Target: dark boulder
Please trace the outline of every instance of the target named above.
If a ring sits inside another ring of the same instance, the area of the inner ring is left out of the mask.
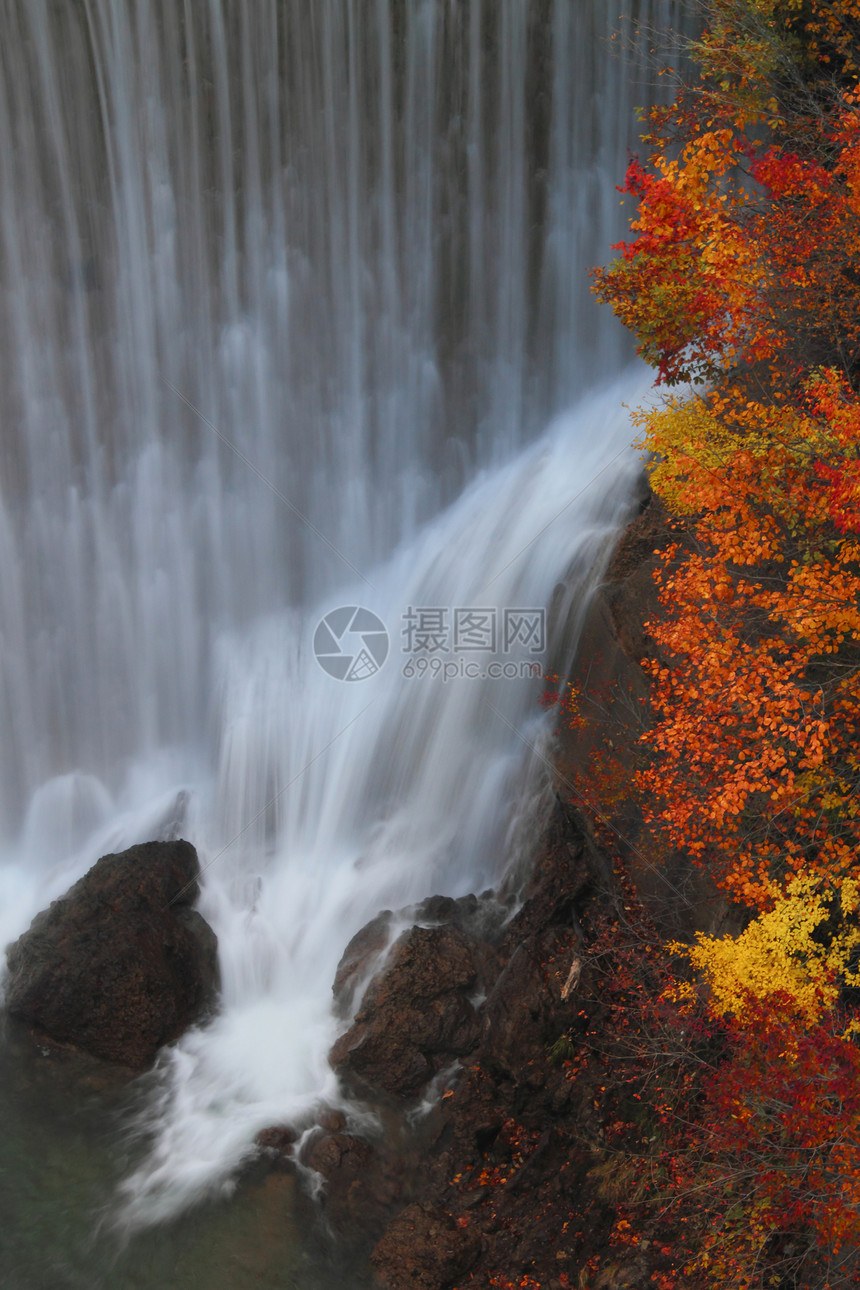
[[[449,926],[427,928],[416,926],[403,933],[392,948],[384,970],[371,982],[353,1024],[332,1049],[330,1060],[335,1069],[366,1087],[400,1097],[417,1096],[439,1070],[454,1059],[473,1050],[480,1035],[480,1022],[467,994],[477,985],[478,965],[472,944],[462,931]]]
[[[36,917],[30,927],[8,950],[8,976],[5,999],[9,1012],[57,1042],[69,1044],[102,1059],[137,1069],[148,1067],[160,1047],[175,1039],[211,1005],[217,985],[217,941],[203,917],[189,907],[198,894],[199,864],[194,846],[184,840],[144,843],[117,855],[103,856],[69,892]]]

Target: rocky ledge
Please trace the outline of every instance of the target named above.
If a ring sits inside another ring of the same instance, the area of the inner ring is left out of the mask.
[[[217,939],[203,917],[190,907],[198,894],[199,865],[195,848],[185,840],[140,844],[120,854],[103,856],[64,896],[36,917],[30,927],[9,949],[5,999],[9,1014],[26,1022],[38,1035],[134,1070],[142,1070],[152,1062],[159,1048],[175,1039],[212,1005],[217,987]]]
[[[431,899],[412,912],[416,921],[396,938],[364,995],[354,1021],[332,1051],[331,1059],[346,1085],[395,1121],[394,1108],[406,1111],[425,1102],[417,1131],[392,1133],[371,1143],[338,1131],[313,1137],[302,1159],[327,1181],[323,1202],[329,1221],[348,1238],[380,1236],[370,1259],[378,1283],[393,1290],[436,1290],[457,1285],[511,1255],[506,1241],[500,1248],[486,1224],[481,1202],[491,1189],[481,1184],[464,1196],[451,1180],[477,1168],[506,1140],[507,1125],[526,1119],[539,1134],[569,1110],[570,1082],[546,1057],[556,1043],[583,1026],[581,992],[590,971],[584,962],[581,920],[603,887],[593,848],[570,809],[560,801],[553,807],[535,869],[512,920],[497,901]],[[336,998],[380,955],[381,928],[395,917],[386,913],[360,933],[346,950],[338,976]],[[543,1167],[558,1167],[550,1132],[505,1198],[521,1211],[524,1241],[537,1231],[529,1218],[530,1190],[543,1176]]]

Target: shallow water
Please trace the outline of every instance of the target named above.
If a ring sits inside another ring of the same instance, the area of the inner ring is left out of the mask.
[[[0,1284],[6,1290],[239,1290],[257,1286],[274,1290],[360,1290],[361,1277],[354,1265],[345,1267],[330,1247],[309,1201],[298,1195],[295,1176],[261,1166],[246,1173],[232,1193],[160,1226],[158,1231],[123,1236],[111,1226],[115,1189],[140,1149],[127,1138],[128,1113],[136,1095],[124,1077],[83,1059],[43,1054],[13,1024],[0,1044],[0,1098],[5,1112],[0,1143]]]

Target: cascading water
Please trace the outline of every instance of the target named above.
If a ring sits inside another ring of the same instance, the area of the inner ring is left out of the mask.
[[[576,0],[167,0],[0,0],[0,414],[4,445],[0,507],[1,934],[7,942],[99,856],[177,826],[196,844],[206,869],[201,908],[219,935],[224,997],[219,1017],[171,1051],[144,1119],[153,1136],[150,1154],[124,1186],[125,1215],[134,1223],[156,1222],[224,1183],[260,1129],[340,1096],[325,1056],[336,1030],[329,1008],[332,973],[347,938],[371,915],[441,890],[455,895],[493,883],[511,857],[512,819],[538,787],[538,684],[525,665],[545,660],[525,646],[479,657],[521,666],[503,679],[406,674],[409,611],[481,611],[544,610],[564,576],[572,598],[594,573],[627,503],[633,471],[622,403],[643,385],[639,375],[571,407],[588,387],[617,376],[628,354],[613,322],[590,303],[584,267],[603,258],[619,222],[615,185],[634,131],[632,105],[648,98],[630,45],[608,59],[611,32],[670,25],[671,2]],[[364,605],[388,628],[390,653],[376,676],[337,681],[313,657],[314,627],[341,605]]]

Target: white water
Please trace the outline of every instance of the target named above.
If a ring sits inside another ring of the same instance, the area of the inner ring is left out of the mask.
[[[201,909],[218,932],[224,988],[221,1015],[170,1053],[147,1115],[153,1151],[125,1190],[130,1221],[155,1222],[225,1182],[260,1128],[340,1096],[324,1057],[336,1031],[329,1008],[332,973],[347,939],[372,914],[441,891],[457,895],[495,882],[510,859],[514,825],[540,790],[538,681],[403,679],[400,628],[409,607],[543,608],[572,567],[587,585],[624,510],[634,469],[622,399],[636,400],[638,376],[572,406],[586,386],[617,375],[625,349],[610,321],[590,306],[583,268],[602,257],[617,228],[616,182],[632,132],[631,104],[647,97],[624,58],[610,64],[602,42],[612,29],[601,0],[496,0],[452,6],[433,0],[79,0],[0,0],[0,416],[4,439],[0,504],[0,841],[0,933],[6,942],[102,853],[178,829],[196,843],[206,870]],[[392,652],[379,675],[350,685],[324,674],[311,650],[320,615],[342,604],[365,604],[388,625]],[[636,6],[665,26],[670,4]]]

